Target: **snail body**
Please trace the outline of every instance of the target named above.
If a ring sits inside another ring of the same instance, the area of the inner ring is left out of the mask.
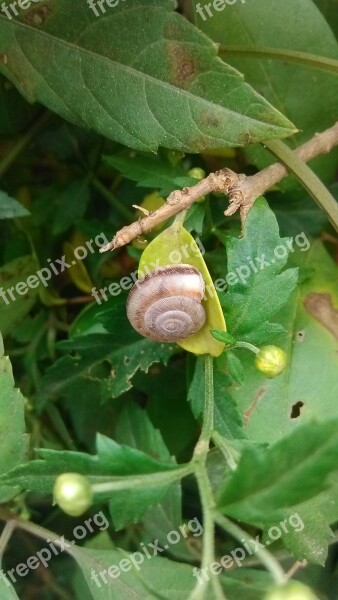
[[[196,268],[187,264],[177,264],[159,268],[138,280],[130,291],[127,302],[127,316],[133,328],[145,337],[157,342],[176,342],[186,339],[198,332],[204,326],[206,315],[202,302],[205,290],[205,284],[202,276]]]

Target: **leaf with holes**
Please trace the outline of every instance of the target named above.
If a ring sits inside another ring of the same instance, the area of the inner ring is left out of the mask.
[[[338,334],[338,292],[337,288],[338,268],[320,242],[315,242],[307,252],[298,250],[294,255],[294,263],[308,276],[293,293],[287,305],[278,316],[277,320],[288,332],[276,339],[277,344],[284,349],[288,357],[288,365],[285,371],[274,379],[267,379],[255,369],[252,354],[240,349],[237,355],[241,358],[246,375],[245,387],[233,386],[232,395],[247,417],[247,430],[250,437],[261,442],[271,442],[281,437],[297,426],[314,418],[321,420],[338,416],[338,406],[337,402],[338,388],[337,372],[338,366],[337,344]]]

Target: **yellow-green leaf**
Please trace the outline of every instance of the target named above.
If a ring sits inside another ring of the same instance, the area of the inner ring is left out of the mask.
[[[223,314],[214,285],[197,243],[180,222],[176,222],[156,237],[144,251],[141,257],[139,267],[139,277],[157,268],[172,264],[189,264],[198,269],[203,277],[206,288],[206,297],[202,302],[206,312],[206,322],[202,329],[192,336],[178,343],[180,347],[197,355],[208,354],[219,357],[225,345],[211,336],[210,329],[227,330]]]

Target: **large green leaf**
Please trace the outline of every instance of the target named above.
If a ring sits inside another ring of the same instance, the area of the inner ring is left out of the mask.
[[[289,143],[293,147],[312,137],[315,133],[332,125],[337,119],[336,102],[338,91],[338,78],[329,73],[315,69],[303,64],[291,62],[283,55],[283,48],[288,52],[300,52],[338,59],[338,44],[328,24],[315,5],[311,0],[252,0],[244,3],[238,1],[229,6],[224,3],[224,9],[214,14],[213,18],[202,19],[195,11],[197,25],[216,42],[220,44],[220,54],[223,59],[242,72],[252,86],[292,120],[300,131]],[[329,179],[334,175],[337,161],[337,153],[318,158],[311,163],[322,177]],[[255,162],[259,168],[275,160],[262,149],[256,147],[248,149],[248,154]],[[269,48],[282,50],[280,60],[268,53]],[[267,50],[267,56],[263,57],[254,51],[261,49]],[[203,7],[208,0],[200,2]],[[195,7],[198,0],[194,0]]]
[[[65,472],[74,472],[84,474],[91,483],[115,483],[117,487],[106,491],[97,492],[95,499],[99,501],[105,500],[110,502],[114,521],[114,513],[113,508],[115,502],[119,511],[121,506],[120,499],[123,495],[125,501],[125,489],[132,489],[137,486],[139,503],[135,508],[134,518],[138,519],[149,508],[150,504],[159,502],[166,493],[169,484],[181,477],[175,470],[175,464],[169,461],[165,462],[158,461],[142,452],[127,446],[122,446],[106,436],[97,435],[97,455],[90,455],[85,453],[69,451],[59,451],[43,449],[38,450],[39,459],[14,467],[10,472],[7,467],[5,474],[0,476],[0,481],[11,485],[15,484],[26,490],[30,490],[45,494],[51,494],[57,476]],[[131,482],[129,476],[140,476]]]
[[[119,568],[120,561],[124,559],[130,560],[131,555],[118,548],[111,550],[103,550],[83,549],[76,546],[70,550],[81,569],[94,600],[116,600],[117,596],[121,600],[186,600],[189,596],[197,581],[192,566],[168,560],[160,556],[151,556],[151,549],[149,548],[150,559],[145,557],[142,562],[142,554],[134,557],[129,570],[126,562],[122,563],[125,571]],[[261,600],[271,583],[270,575],[253,569],[241,569],[237,571],[230,571],[221,577],[221,583],[224,589],[227,600],[237,600],[242,597],[248,600]],[[208,600],[216,600],[214,593],[210,587],[208,593]],[[106,584],[100,572],[106,574]],[[107,571],[111,565],[110,577]],[[134,567],[138,560],[140,565]]]
[[[4,352],[2,338],[0,333],[0,416],[1,438],[2,448],[0,458],[0,473],[1,475],[12,469],[25,460],[26,454],[28,450],[28,437],[25,432],[24,405],[24,399],[19,389],[14,388],[14,381],[11,364],[8,356],[4,356]],[[0,485],[0,502],[5,502],[14,496],[19,491],[15,480],[12,480],[9,485]]]
[[[85,381],[96,388],[95,399],[98,403],[107,401],[113,397],[117,397],[132,387],[131,379],[139,369],[147,372],[152,363],[161,361],[166,364],[173,353],[177,351],[173,345],[156,343],[142,337],[134,331],[127,320],[125,306],[126,300],[125,293],[107,301],[98,317],[110,333],[91,333],[58,343],[59,348],[72,353],[58,359],[46,372],[43,378],[39,398],[39,407],[44,406],[47,402],[60,396],[68,396],[77,393],[78,386]]]
[[[128,146],[144,150],[156,150],[159,145],[191,152],[228,145],[240,145],[269,138],[288,136],[295,132],[293,125],[244,82],[240,74],[217,58],[217,49],[211,42],[180,15],[172,11],[176,3],[170,0],[143,0],[139,4],[120,2],[101,18],[98,9],[96,16],[82,0],[72,0],[72,13],[69,13],[69,0],[49,0],[42,17],[38,7],[25,8],[14,21],[0,15],[0,53],[4,58],[0,64],[1,70],[30,102],[39,101],[65,118],[77,124],[89,127]]]
[[[186,600],[195,583],[192,573],[192,567],[157,556],[152,556],[150,552],[150,559],[140,552],[139,555],[132,556],[121,549],[111,550],[92,550],[73,547],[71,552],[81,569],[90,590],[91,597],[95,600],[116,600],[117,596],[121,600],[132,600],[164,598],[168,600]],[[111,567],[109,574],[104,580],[99,574],[106,572]],[[119,568],[120,560],[129,561],[122,563],[123,567]]]
[[[332,420],[325,423],[312,422],[299,427],[290,434],[272,445],[268,449],[254,446],[244,450],[237,469],[228,479],[219,497],[219,505],[226,514],[249,523],[269,523],[280,518],[286,513],[290,514],[294,506],[317,495],[329,486],[327,477],[337,469],[338,435],[338,420]]]
[[[337,323],[338,291],[337,287],[338,273],[337,267],[320,242],[315,242],[307,252],[298,251],[294,256],[294,261],[304,272],[304,281],[292,295],[287,305],[277,318],[287,332],[277,342],[288,354],[288,365],[285,371],[275,379],[267,379],[254,368],[252,355],[243,351],[237,351],[243,363],[246,376],[244,388],[233,386],[232,395],[243,411],[247,411],[247,430],[250,437],[261,442],[270,442],[277,439],[300,424],[315,418],[322,420],[338,416],[337,396],[338,392],[337,370],[338,366],[337,346],[338,332]]]
[[[225,279],[228,285],[228,292],[220,297],[226,312],[226,320],[229,333],[237,339],[259,344],[267,340],[278,331],[284,331],[280,325],[272,324],[269,321],[287,301],[297,282],[297,269],[289,269],[280,273],[285,265],[292,246],[289,239],[280,237],[276,218],[264,199],[260,198],[255,203],[244,226],[244,235],[241,239],[229,237],[224,240],[227,248],[228,268],[228,273]]]

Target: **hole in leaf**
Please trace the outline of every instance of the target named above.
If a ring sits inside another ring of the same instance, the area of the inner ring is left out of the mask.
[[[301,409],[304,405],[305,404],[301,401],[297,401],[292,407],[291,412],[291,416],[290,414],[291,419],[296,418],[298,418],[300,415]]]
[[[303,342],[304,340],[305,335],[304,330],[301,330],[296,333],[296,340],[299,342]]]

